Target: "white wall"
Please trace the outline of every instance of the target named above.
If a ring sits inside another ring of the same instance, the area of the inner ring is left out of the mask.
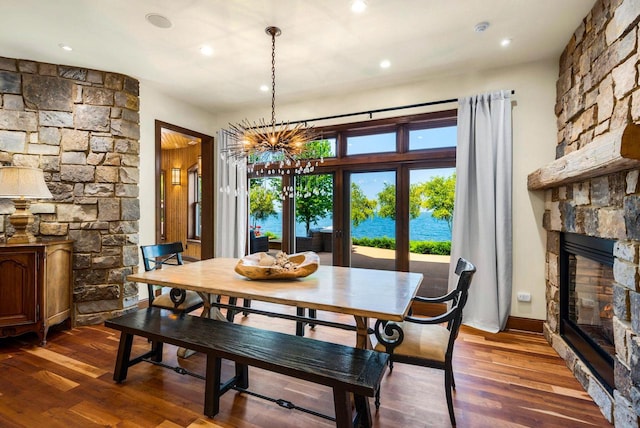
[[[554,158],[557,132],[554,110],[555,98],[555,86],[558,74],[557,60],[553,59],[473,74],[446,77],[363,93],[320,99],[287,105],[277,104],[277,120],[295,120],[454,98],[500,89],[515,89],[513,113],[514,171],[513,214],[513,293],[511,316],[539,319],[546,319],[545,280],[544,276],[546,235],[542,225],[542,217],[544,210],[543,192],[529,192],[526,187],[527,175]],[[257,119],[269,114],[269,100],[265,99],[266,104],[251,111],[231,113],[218,117],[165,96],[151,85],[141,82],[140,89],[141,114],[140,165],[140,244],[154,243],[155,237],[155,214],[150,208],[154,206],[154,149],[154,119],[160,120],[214,136],[217,129],[246,118]],[[422,112],[456,107],[452,104],[386,114],[387,116]],[[519,291],[530,292],[532,296],[531,303],[517,302],[516,297]],[[366,116],[341,119],[345,122],[366,120]],[[317,126],[329,124],[325,121]],[[385,116],[377,115],[374,119]]]
[[[140,200],[139,245],[154,244],[156,239],[155,208],[155,119],[215,137],[215,127],[212,114],[167,96],[147,82],[140,81],[140,177],[139,182]],[[147,298],[147,289],[144,285],[139,287],[139,296],[141,300]],[[141,261],[139,269],[144,269]]]
[[[557,135],[556,118],[554,112],[556,82],[558,75],[557,60],[553,59],[479,73],[445,77],[389,88],[331,98],[311,100],[289,105],[277,103],[276,120],[297,120],[447,99],[451,99],[501,89],[515,89],[513,112],[513,174],[513,294],[511,316],[538,319],[546,319],[545,278],[545,256],[546,234],[542,226],[542,217],[544,210],[544,192],[529,192],[526,187],[527,175],[539,167],[554,159]],[[260,106],[254,110],[226,114],[217,120],[218,127],[247,118],[252,119],[269,116],[269,100],[265,99],[265,106]],[[386,116],[400,115],[454,108],[455,103],[428,108],[407,110],[386,114]],[[517,302],[516,297],[519,291],[532,293],[531,303]],[[366,120],[364,116],[341,119],[342,123]],[[330,124],[323,122],[313,125],[320,126]],[[374,119],[385,117],[377,114]]]

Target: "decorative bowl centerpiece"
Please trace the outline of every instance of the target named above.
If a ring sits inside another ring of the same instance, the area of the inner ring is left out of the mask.
[[[319,256],[313,252],[309,251],[288,255],[283,252],[278,252],[276,256],[274,257],[265,252],[260,252],[248,255],[239,260],[235,267],[235,271],[239,274],[253,280],[278,279],[293,279],[305,277],[311,274],[317,270],[319,265]]]

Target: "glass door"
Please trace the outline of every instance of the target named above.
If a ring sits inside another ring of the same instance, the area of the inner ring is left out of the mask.
[[[453,208],[455,193],[455,168],[439,168],[437,169],[416,169],[410,170],[409,199],[409,271],[423,274],[428,281],[424,280],[418,294],[422,296],[431,297],[440,296],[447,293],[451,242],[451,230],[453,215]]]
[[[351,250],[349,255],[351,267],[387,270],[396,270],[396,171],[378,171],[376,172],[355,172],[350,174],[350,234]]]
[[[333,174],[316,174],[299,176],[295,178],[295,192],[294,196],[295,216],[295,252],[311,251],[316,252],[320,257],[321,265],[332,265],[333,256],[332,246],[333,242],[333,187],[334,183]]]
[[[249,210],[250,250],[252,245],[251,240],[257,240],[253,244],[261,243],[261,245],[253,245],[257,248],[261,251],[276,250],[280,250],[282,243],[283,230],[282,213],[282,200],[281,196],[282,178],[278,176],[273,177],[257,178],[250,179],[249,194]],[[266,241],[263,237],[267,237]]]

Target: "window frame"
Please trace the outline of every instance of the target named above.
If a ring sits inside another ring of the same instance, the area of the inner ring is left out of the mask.
[[[198,164],[197,163],[187,169],[188,193],[188,208],[187,231],[187,239],[195,241],[201,241],[202,215],[202,180]]]
[[[349,182],[349,173],[382,170],[396,170],[396,185],[397,217],[408,217],[410,169],[450,168],[456,166],[457,147],[434,148],[409,150],[409,130],[457,126],[457,108],[441,111],[320,127],[315,127],[321,139],[336,138],[336,156],[326,159],[315,167],[314,174],[334,174],[334,241],[337,245],[333,246],[334,256],[333,265],[348,266],[350,254],[350,240],[342,238],[350,236],[350,223],[348,214],[345,210],[349,203],[349,195],[345,189]],[[362,136],[396,131],[396,151],[347,155],[347,138],[351,136]],[[409,271],[409,236],[403,229],[408,229],[408,225],[401,221],[396,221],[396,271]],[[282,212],[283,223],[282,250],[286,252],[295,247],[295,216],[292,202],[288,198],[283,201]],[[294,182],[293,173],[283,175],[282,186],[291,186]],[[258,178],[259,165],[255,165],[254,172],[249,174],[249,178]],[[398,250],[407,248],[406,252]]]

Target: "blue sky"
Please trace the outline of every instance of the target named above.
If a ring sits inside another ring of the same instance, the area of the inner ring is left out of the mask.
[[[410,150],[456,146],[457,137],[457,126],[414,130],[410,131]],[[395,151],[395,133],[354,137],[348,138],[348,153],[353,154]],[[356,183],[369,198],[374,198],[383,187],[384,183],[395,184],[395,174],[392,170],[387,172],[378,172],[356,173],[352,174],[352,182]],[[455,172],[455,168],[440,168],[436,169],[428,169],[410,170],[410,183],[419,183],[428,181],[435,176],[447,177]]]

